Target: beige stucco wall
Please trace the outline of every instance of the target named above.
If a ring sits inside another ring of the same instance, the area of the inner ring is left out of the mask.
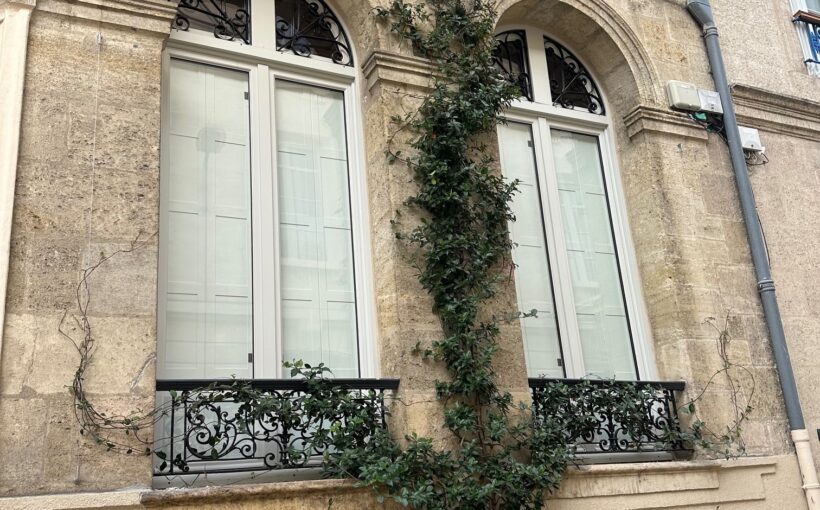
[[[31,19],[0,378],[0,497],[150,487],[151,469],[148,459],[107,453],[79,436],[67,388],[78,362],[72,346],[56,329],[65,310],[73,311],[79,273],[99,257],[157,229],[159,150],[160,58],[174,9],[163,0],[73,2],[40,0]],[[699,31],[678,2],[659,0],[503,0],[501,23],[527,23],[544,29],[576,51],[590,65],[609,101],[634,245],[660,378],[686,380],[691,395],[699,391],[719,367],[714,330],[702,323],[706,317],[729,318],[732,357],[750,368],[756,379],[755,411],[744,433],[751,454],[764,460],[720,463],[683,476],[700,488],[675,485],[679,473],[660,464],[622,473],[599,468],[571,475],[554,508],[602,508],[601,500],[626,483],[631,488],[620,508],[705,508],[721,501],[724,508],[773,508],[771,501],[797,501],[790,508],[799,508],[799,476],[790,453],[787,429],[725,146],[679,114],[666,110],[663,86],[668,79],[691,81],[705,88],[712,86]],[[809,428],[820,427],[820,409],[811,392],[818,377],[816,332],[820,332],[816,238],[820,123],[820,82],[805,73],[786,2],[754,2],[775,21],[761,30],[746,1],[714,1],[731,81],[736,82],[741,123],[759,128],[771,163],[751,170]],[[401,92],[423,90],[429,69],[371,19],[369,1],[333,3],[351,31],[361,71],[363,127],[381,372],[401,379],[401,397],[415,405],[397,407],[393,429],[436,435],[440,425],[431,382],[442,373],[410,353],[417,341],[436,339],[440,329],[425,295],[395,238],[390,221],[412,190],[406,168],[386,164],[382,150],[393,128],[388,117],[401,109]],[[103,267],[92,280],[92,319],[100,346],[86,383],[93,397],[107,409],[123,411],[153,405],[156,300],[156,246],[154,242]],[[520,338],[514,327],[505,331],[497,367],[502,386],[524,400],[528,397]],[[725,387],[717,386],[700,405],[701,416],[717,428],[728,422]],[[737,487],[763,487],[752,503],[738,498]],[[641,481],[654,472],[668,484],[654,492]],[[684,507],[679,491],[716,495],[711,499],[687,499]],[[498,305],[511,307],[516,300],[508,287]],[[362,506],[358,495],[348,504]]]

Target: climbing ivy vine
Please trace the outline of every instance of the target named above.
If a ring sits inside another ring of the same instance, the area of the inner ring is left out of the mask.
[[[418,190],[405,204],[419,212],[420,223],[408,231],[399,231],[397,237],[419,250],[419,282],[430,295],[443,332],[442,338],[418,349],[422,356],[444,363],[450,379],[436,381],[436,394],[443,404],[444,427],[455,440],[453,449],[436,450],[430,439],[410,436],[404,450],[363,452],[353,465],[343,453],[335,462],[365,484],[380,487],[402,503],[418,508],[438,509],[467,508],[518,509],[541,508],[544,492],[558,485],[568,454],[562,429],[546,426],[532,427],[528,418],[516,415],[512,395],[499,390],[493,368],[502,318],[487,311],[487,306],[496,294],[499,281],[506,276],[504,265],[512,247],[507,224],[514,219],[510,206],[518,183],[503,181],[486,147],[478,141],[495,129],[505,108],[520,94],[518,88],[504,79],[494,66],[496,11],[492,0],[429,0],[421,3],[396,0],[377,10],[375,15],[435,66],[431,89],[415,112],[393,118],[396,128],[410,134],[408,153],[390,147],[387,156],[391,162],[405,164],[414,175]]]

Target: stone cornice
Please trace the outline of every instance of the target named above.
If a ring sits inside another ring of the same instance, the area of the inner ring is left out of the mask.
[[[731,89],[740,125],[752,127],[765,131],[815,141],[820,140],[820,103],[811,100],[775,93],[764,89],[736,83]],[[632,138],[638,134],[647,131],[704,140],[708,139],[706,131],[682,114],[666,109],[643,106],[638,106],[623,117],[628,136]]]
[[[629,139],[643,132],[651,132],[662,133],[701,140],[708,140],[708,135],[705,130],[683,114],[668,110],[645,106],[638,106],[624,116],[624,122]]]
[[[354,481],[349,480],[333,480],[298,481],[227,486],[216,486],[200,488],[176,490],[160,490],[141,493],[140,503],[143,507],[152,508],[160,508],[166,506],[179,506],[186,505],[194,508],[200,506],[258,499],[265,499],[272,502],[283,498],[304,496],[308,495],[313,496],[326,494],[331,496],[342,493],[350,494],[361,493],[369,493],[368,489],[355,487]]]
[[[365,61],[362,67],[365,80],[369,91],[378,84],[383,82],[392,84],[426,89],[430,87],[434,68],[426,59],[386,51],[376,50],[371,53]]]
[[[733,84],[732,91],[739,123],[765,131],[816,141],[820,140],[820,103],[806,99],[772,92],[764,89],[742,84]]]
[[[76,18],[116,25],[129,27],[162,34],[169,34],[171,23],[175,16],[177,2],[170,0],[38,0],[36,10]]]

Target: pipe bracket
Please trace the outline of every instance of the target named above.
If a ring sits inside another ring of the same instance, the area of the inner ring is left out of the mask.
[[[767,292],[775,292],[775,285],[773,280],[769,279],[760,280],[757,284],[758,292],[762,294],[762,293]]]

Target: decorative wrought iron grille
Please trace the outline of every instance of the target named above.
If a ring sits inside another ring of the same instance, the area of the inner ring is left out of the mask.
[[[338,19],[323,0],[277,0],[275,4],[276,14],[276,27],[277,49],[281,51],[287,51],[300,56],[309,57],[313,55],[328,58],[340,65],[353,66],[353,59],[350,42]]]
[[[249,0],[179,0],[174,25],[177,29],[186,31],[191,28],[212,31],[215,37],[226,40],[241,39],[245,44],[250,44],[250,27]]]
[[[605,108],[600,91],[587,70],[569,50],[560,44],[545,36],[544,43],[549,76],[551,97],[554,105],[570,109],[581,108],[595,114],[605,115]]]
[[[507,80],[520,88],[521,96],[532,102],[533,98],[528,61],[528,54],[525,31],[521,30],[512,30],[497,34],[496,38],[498,42],[494,54],[495,64]]]
[[[311,390],[305,380],[233,380],[225,382],[236,387],[244,386],[274,398],[279,404],[272,406],[264,401],[250,402],[235,398],[236,392],[219,389],[206,389],[215,381],[207,380],[157,381],[158,403],[168,409],[155,426],[155,452],[159,459],[154,468],[155,476],[228,473],[319,467],[327,447],[313,440],[317,430],[333,426],[346,427],[346,415],[340,410],[324,410],[318,416],[304,406],[301,397]],[[396,390],[400,384],[398,379],[332,379],[332,388],[347,392],[356,403],[357,413],[366,412],[378,426],[386,428],[384,398],[385,392]]]
[[[796,23],[803,23],[805,27],[808,38],[808,42],[812,57],[805,60],[806,63],[820,64],[820,14],[798,11],[792,20]]]
[[[574,427],[565,431],[568,442],[574,445],[576,454],[664,453],[682,455],[690,452],[678,439],[670,439],[670,433],[680,432],[675,392],[683,391],[684,382],[637,382],[569,379],[528,379],[532,395],[534,418],[536,422],[556,416],[574,416]],[[618,390],[629,386],[642,390],[631,394],[641,394],[641,399],[624,404]],[[566,385],[568,391],[550,391],[558,384]]]

